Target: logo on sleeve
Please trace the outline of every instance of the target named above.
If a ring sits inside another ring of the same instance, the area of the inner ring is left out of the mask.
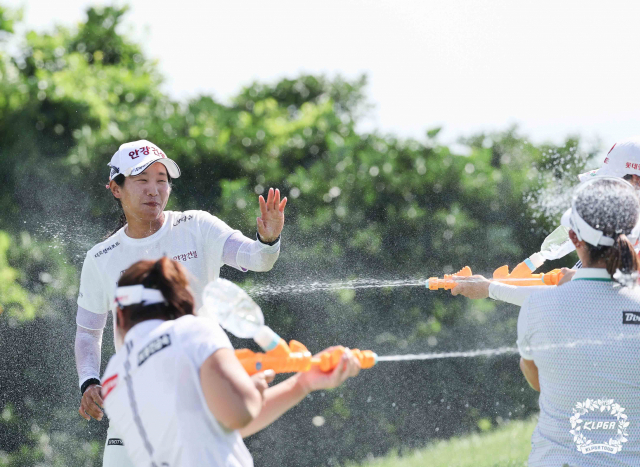
[[[631,324],[640,325],[640,312],[634,311],[623,311],[623,319],[622,324]]]
[[[124,446],[122,439],[116,438],[109,438],[107,444],[110,446]]]
[[[157,338],[152,341],[138,353],[138,366],[140,366],[152,356],[156,353],[165,348],[171,345],[171,340],[169,334],[165,334]]]

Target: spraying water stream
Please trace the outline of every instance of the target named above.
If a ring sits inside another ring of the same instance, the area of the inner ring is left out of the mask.
[[[378,362],[394,362],[405,361],[430,360],[452,358],[468,358],[482,356],[490,357],[505,354],[518,353],[518,347],[501,347],[494,349],[479,349],[467,351],[416,354],[381,356],[378,357]],[[573,341],[561,344],[552,344],[541,346],[530,347],[529,350],[543,351],[561,348],[573,348],[585,346],[601,346],[610,344],[617,341],[636,339],[640,339],[640,333],[631,333],[629,334],[622,334],[610,335],[606,338],[601,340],[594,340],[590,339]]]
[[[303,294],[324,291],[336,291],[348,289],[398,288],[399,287],[426,287],[427,278],[415,278],[417,279],[395,280],[359,279],[353,280],[329,282],[294,283],[283,285],[276,285],[254,286],[245,289],[248,294],[253,297],[260,297],[287,294]],[[470,283],[481,282],[481,280],[470,277],[461,277],[455,282],[464,283]],[[506,280],[494,279],[489,280],[501,282],[521,282],[531,281],[531,279],[510,279]]]

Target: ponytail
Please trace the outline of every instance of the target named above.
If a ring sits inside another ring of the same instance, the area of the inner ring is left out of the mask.
[[[623,232],[614,239],[615,243],[604,252],[604,256],[607,271],[615,281],[623,284],[629,281],[621,281],[616,278],[618,270],[624,276],[637,278],[637,274],[639,266],[639,261],[632,244]]]
[[[125,271],[118,282],[118,286],[122,286],[142,284],[145,288],[156,289],[161,292],[166,302],[146,306],[139,304],[128,306],[122,308],[125,319],[124,327],[130,327],[139,322],[151,319],[157,319],[172,320],[194,312],[194,299],[189,288],[186,270],[177,262],[172,260],[165,256],[156,261],[143,260],[137,262]]]
[[[154,263],[148,275],[142,283],[146,287],[160,290],[168,304],[167,306],[172,314],[177,314],[171,319],[188,314],[193,314],[194,300],[192,295],[188,288],[188,282],[186,273],[184,269],[178,262],[170,260],[168,257],[164,256]]]

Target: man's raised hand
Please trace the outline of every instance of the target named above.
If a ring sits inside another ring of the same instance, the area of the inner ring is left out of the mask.
[[[287,201],[286,196],[281,202],[279,189],[270,188],[268,192],[267,200],[260,194],[259,201],[261,216],[257,218],[257,227],[258,233],[263,242],[268,243],[275,241],[281,233],[284,225],[284,211]]]

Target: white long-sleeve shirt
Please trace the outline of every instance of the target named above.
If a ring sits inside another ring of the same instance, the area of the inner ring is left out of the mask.
[[[549,289],[553,286],[517,286],[496,282],[492,282],[489,286],[489,297],[493,299],[521,306],[529,295],[535,292]]]
[[[197,311],[202,304],[202,292],[206,284],[218,277],[222,265],[226,264],[242,271],[267,271],[271,269],[279,256],[280,244],[268,245],[248,238],[216,217],[204,211],[191,211],[181,212],[165,211],[165,220],[161,228],[151,236],[140,239],[134,239],[127,236],[123,228],[104,241],[94,246],[87,254],[83,265],[78,302],[76,345],[75,344],[76,361],[80,385],[89,378],[99,378],[102,331],[106,324],[109,311],[115,312],[113,301],[118,280],[126,269],[139,260],[156,260],[163,256],[167,256],[181,263],[187,269]],[[123,344],[115,340],[116,351]]]

